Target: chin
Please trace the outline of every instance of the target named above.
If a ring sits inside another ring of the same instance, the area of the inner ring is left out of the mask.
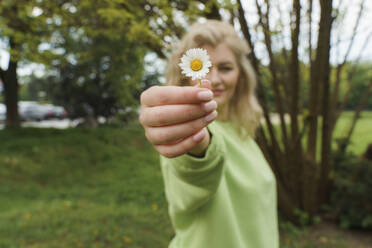
[[[219,106],[220,106],[224,105],[226,101],[225,100],[223,97],[219,96],[215,97],[214,98],[214,99]]]

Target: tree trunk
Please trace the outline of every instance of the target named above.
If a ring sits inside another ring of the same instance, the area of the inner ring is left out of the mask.
[[[302,198],[308,196],[303,194],[303,179],[300,175],[301,175],[303,170],[302,155],[303,151],[300,142],[297,138],[299,134],[298,118],[299,110],[299,100],[300,78],[300,73],[298,52],[299,40],[300,28],[301,14],[300,16],[301,9],[300,0],[294,0],[293,2],[292,19],[291,17],[292,23],[291,38],[292,44],[291,55],[291,59],[289,65],[291,88],[290,87],[291,97],[290,107],[291,129],[291,139],[290,152],[293,156],[289,156],[291,165],[290,168],[292,176],[291,179],[296,186],[294,188],[294,195],[296,200],[300,206],[303,205],[303,200]]]
[[[322,139],[321,162],[321,172],[319,184],[319,200],[318,204],[320,205],[326,202],[330,192],[331,182],[329,175],[332,169],[332,165],[330,161],[332,132],[331,128],[330,107],[330,82],[329,78],[330,70],[330,64],[329,60],[330,56],[330,41],[331,29],[333,20],[332,15],[332,1],[324,1],[320,0],[321,12],[320,28],[319,32],[318,53],[320,58],[323,58],[319,61],[320,71],[318,72],[320,75],[319,80],[323,86],[322,93],[322,115],[323,119],[322,124]]]
[[[4,87],[4,92],[5,104],[7,109],[6,116],[6,127],[19,127],[20,123],[18,109],[18,89],[19,87],[17,75],[17,68],[18,62],[10,59],[9,62],[8,69],[2,72],[3,78],[2,76]]]

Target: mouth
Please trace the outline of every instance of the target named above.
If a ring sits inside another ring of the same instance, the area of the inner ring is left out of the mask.
[[[214,95],[215,96],[219,96],[223,94],[224,90],[212,90]]]

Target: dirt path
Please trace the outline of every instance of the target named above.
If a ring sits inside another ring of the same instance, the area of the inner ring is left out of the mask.
[[[352,248],[372,248],[372,231],[351,230],[347,230],[341,229],[337,224],[326,222],[321,223],[311,227],[304,234],[299,237],[299,240],[311,240],[313,244],[317,244],[316,248],[317,247]]]

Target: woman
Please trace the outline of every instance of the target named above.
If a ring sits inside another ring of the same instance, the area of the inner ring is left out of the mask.
[[[175,248],[279,248],[276,203],[276,185],[274,176],[260,149],[254,141],[254,133],[259,124],[262,112],[254,93],[256,84],[253,70],[247,58],[249,51],[246,42],[240,39],[232,26],[218,21],[210,20],[202,24],[194,24],[180,42],[170,58],[166,78],[169,86],[155,86],[145,91],[141,96],[142,107],[140,121],[146,132],[146,137],[161,155],[161,165],[171,221],[176,234],[168,247]],[[178,65],[183,54],[190,48],[202,48],[208,51],[212,66],[200,88],[198,83],[182,76]]]

